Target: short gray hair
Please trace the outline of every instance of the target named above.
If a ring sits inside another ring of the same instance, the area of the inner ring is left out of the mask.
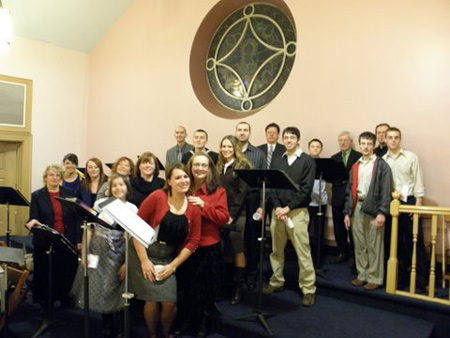
[[[353,135],[348,131],[343,131],[339,133],[338,138],[342,136],[348,136],[352,142],[353,140]]]
[[[59,173],[59,174],[62,179],[63,170],[61,166],[62,165],[56,164],[49,164],[44,171],[43,176],[44,183],[45,185],[45,180],[48,175],[48,174],[50,170],[54,170],[55,172]]]

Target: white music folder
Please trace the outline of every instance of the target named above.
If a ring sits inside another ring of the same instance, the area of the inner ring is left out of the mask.
[[[135,213],[128,208],[123,202],[116,198],[111,198],[100,204],[100,208],[105,212],[126,231],[143,245],[147,248],[151,244],[155,241],[157,236],[155,230]]]

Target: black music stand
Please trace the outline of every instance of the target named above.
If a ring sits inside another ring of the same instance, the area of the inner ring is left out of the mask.
[[[82,216],[83,220],[83,249],[84,255],[82,255],[83,262],[84,268],[84,282],[83,286],[84,300],[84,313],[85,335],[86,338],[89,337],[89,287],[88,264],[88,256],[87,237],[88,223],[98,223],[105,227],[114,229],[114,227],[108,224],[99,218],[97,217],[99,213],[86,204],[81,200],[77,198],[73,197],[63,198],[59,197],[55,197],[61,204],[66,206],[74,210],[77,214]]]
[[[53,274],[52,259],[54,252],[54,248],[56,247],[67,255],[75,260],[78,258],[78,253],[76,249],[69,240],[56,230],[45,225],[37,225],[32,227],[30,231],[36,236],[40,236],[46,239],[49,245],[47,252],[48,258],[48,304],[47,317],[37,331],[33,334],[32,338],[37,338],[45,331],[51,328],[55,323],[53,319],[53,297],[52,293],[53,289]]]
[[[240,170],[235,170],[236,174],[244,180],[250,187],[255,188],[262,189],[262,201],[266,201],[266,189],[277,189],[298,190],[298,186],[292,180],[285,172],[278,170],[264,169],[260,170],[248,169],[242,169]],[[266,330],[272,337],[273,334],[265,319],[277,315],[274,313],[266,313],[262,312],[262,278],[263,276],[262,271],[264,255],[265,229],[266,218],[265,215],[265,203],[263,202],[262,210],[261,235],[258,239],[260,242],[259,269],[258,288],[258,304],[254,314],[237,317],[236,320],[241,320],[256,319]]]
[[[6,211],[7,215],[6,220],[6,241],[8,248],[10,245],[10,232],[11,234],[9,215],[9,205],[22,206],[29,206],[30,204],[20,191],[15,189],[11,187],[0,187],[0,205],[6,205]]]
[[[348,180],[348,173],[343,162],[339,162],[334,160],[330,158],[315,158],[316,166],[316,176],[319,180],[319,191],[321,190],[321,186],[323,179],[327,182],[340,181],[344,181]],[[319,195],[319,205],[318,222],[319,232],[318,232],[316,260],[318,265],[316,270],[316,274],[326,279],[329,279],[326,275],[327,270],[320,270],[321,262],[321,258],[322,244],[321,240],[323,236],[323,231],[322,222],[325,222],[325,217],[326,209],[324,214],[321,209],[321,195]]]

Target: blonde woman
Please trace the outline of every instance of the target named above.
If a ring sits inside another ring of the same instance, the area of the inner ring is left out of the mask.
[[[235,269],[234,274],[234,288],[230,302],[233,305],[239,304],[242,297],[242,289],[245,277],[245,269],[246,263],[244,251],[245,213],[245,199],[249,187],[235,172],[236,169],[251,169],[252,165],[243,153],[236,137],[229,134],[223,138],[220,144],[220,148],[219,159],[217,167],[221,178],[221,182],[227,193],[227,198],[229,213],[230,217],[228,223],[236,228],[237,231],[231,231],[223,238],[225,251],[232,254]]]

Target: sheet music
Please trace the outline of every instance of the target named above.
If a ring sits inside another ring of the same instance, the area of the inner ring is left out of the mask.
[[[124,203],[117,199],[116,199],[106,205],[102,205],[102,209],[133,237],[146,247],[146,248],[152,243],[156,240],[155,231],[153,228],[127,207]]]

